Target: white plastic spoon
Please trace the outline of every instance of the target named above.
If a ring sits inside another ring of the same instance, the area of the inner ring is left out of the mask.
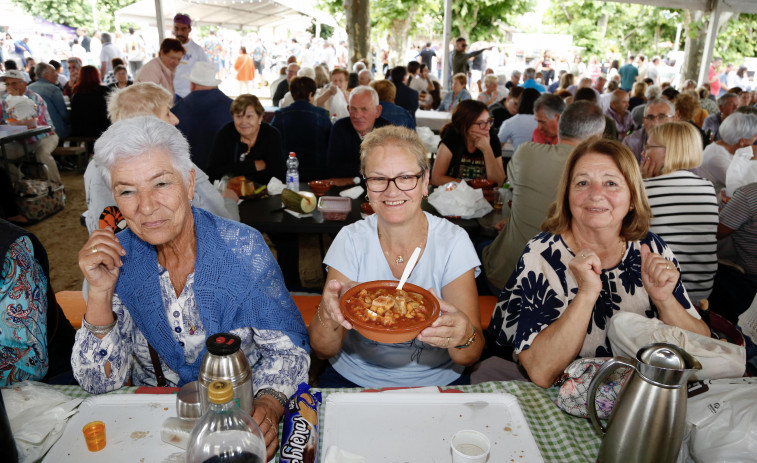
[[[403,286],[410,275],[419,257],[421,251],[421,247],[416,247],[411,256],[404,270],[398,285],[396,289],[398,290],[402,290]]]

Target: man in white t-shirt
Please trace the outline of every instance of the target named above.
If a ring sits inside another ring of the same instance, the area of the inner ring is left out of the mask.
[[[177,13],[174,18],[174,25],[173,32],[176,38],[184,47],[186,52],[176,70],[174,81],[174,87],[177,100],[186,97],[190,92],[190,82],[183,76],[188,76],[195,63],[200,61],[207,62],[209,61],[203,47],[198,44],[189,38],[191,31],[191,19],[187,14]]]
[[[133,27],[129,27],[129,35],[126,41],[128,52],[128,59],[130,71],[132,75],[136,76],[138,71],[142,66],[146,56],[145,44],[143,38],[137,33]]]
[[[117,58],[121,58],[121,53],[117,46],[112,42],[110,33],[104,32],[100,35],[103,43],[99,56],[99,60],[101,64],[100,72],[102,79],[108,72],[113,70],[112,59]]]

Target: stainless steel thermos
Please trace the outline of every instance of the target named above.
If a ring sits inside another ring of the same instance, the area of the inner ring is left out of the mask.
[[[218,333],[209,337],[206,342],[207,351],[202,363],[198,379],[199,385],[202,415],[208,410],[209,406],[208,390],[210,383],[216,380],[225,380],[230,381],[233,387],[233,396],[240,409],[249,414],[252,410],[253,403],[251,367],[244,353],[240,348],[241,342],[239,337],[230,333]]]

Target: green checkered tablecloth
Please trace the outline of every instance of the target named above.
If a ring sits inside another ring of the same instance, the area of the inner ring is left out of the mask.
[[[558,409],[554,402],[557,395],[557,388],[543,389],[531,383],[515,381],[507,382],[489,382],[476,385],[449,387],[465,392],[474,393],[508,393],[516,397],[545,462],[555,462],[566,463],[570,462],[583,463],[596,460],[601,440],[593,430],[588,419],[577,418],[569,415]],[[57,389],[75,398],[85,398],[91,395],[77,386],[56,386]],[[321,392],[323,401],[333,392],[359,392],[364,390],[359,388],[350,389],[313,389]],[[137,387],[126,387],[110,393],[115,394],[130,394],[136,391]],[[327,411],[323,406],[319,418],[319,422],[322,429]],[[321,431],[319,444],[323,444]]]

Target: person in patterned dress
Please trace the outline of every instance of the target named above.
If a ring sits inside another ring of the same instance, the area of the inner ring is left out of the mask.
[[[574,359],[584,357],[607,357],[613,355],[607,335],[608,322],[618,311],[631,312],[659,319],[667,324],[708,336],[709,329],[699,316],[681,282],[680,266],[674,254],[661,238],[649,231],[651,211],[643,186],[638,163],[630,150],[615,140],[586,141],[575,148],[567,162],[550,214],[542,226],[543,231],[527,244],[514,272],[500,295],[488,331],[499,346],[513,346],[521,367],[533,382],[542,387],[549,387]]]

